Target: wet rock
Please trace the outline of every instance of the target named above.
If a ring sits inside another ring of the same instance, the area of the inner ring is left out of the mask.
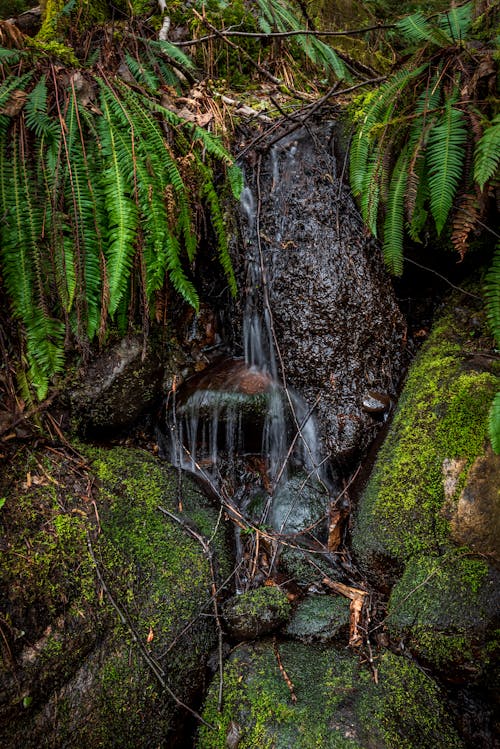
[[[227,626],[228,632],[232,637],[239,640],[254,639],[268,634],[282,626],[289,618],[291,611],[291,606],[285,593],[275,586],[267,586],[232,597],[223,605],[223,616]]]
[[[478,553],[486,555],[500,563],[500,456],[493,453],[492,448],[488,447],[485,452],[476,459],[467,475],[467,481],[455,505],[444,508],[450,521],[453,540],[460,545],[466,545]]]
[[[218,641],[212,617],[198,617],[210,594],[212,580],[204,549],[182,527],[158,511],[158,504],[176,512],[179,493],[177,474],[143,451],[128,449],[94,449],[77,447],[79,452],[85,449],[89,465],[64,457],[64,453],[39,453],[30,462],[31,482],[26,481],[26,456],[20,456],[10,475],[8,488],[0,486],[7,498],[0,517],[7,547],[0,557],[0,580],[3,642],[0,675],[0,731],[4,749],[25,749],[117,746],[144,749],[167,744],[170,732],[178,725],[178,709],[165,687],[166,682],[179,698],[189,703],[203,678],[207,659]],[[209,538],[217,525],[217,513],[208,506],[189,479],[184,477],[181,493],[185,518]],[[216,557],[222,578],[229,576],[230,566],[221,529],[216,536]],[[181,637],[174,649],[168,648],[176,637]]]
[[[309,596],[299,604],[285,630],[285,634],[306,643],[318,642],[323,643],[328,643],[346,633],[349,627],[350,607],[349,601],[344,598],[325,595],[319,596]]]
[[[409,660],[387,652],[377,661],[378,683],[374,682],[372,672],[360,666],[358,657],[342,648],[310,646],[295,642],[278,645],[279,662],[275,646],[268,642],[244,645],[234,651],[226,666],[224,676],[224,698],[222,714],[217,711],[218,679],[210,688],[203,715],[208,722],[218,727],[216,731],[200,726],[196,749],[212,749],[223,746],[233,721],[241,730],[238,749],[254,749],[259,746],[271,746],[277,749],[311,749],[316,746],[325,749],[446,749],[458,749],[464,746],[444,704],[443,695],[438,686]]]
[[[324,487],[303,471],[289,477],[287,481],[280,484],[271,497],[262,492],[257,492],[254,496],[249,509],[252,519],[256,522],[261,522],[263,517],[262,513],[268,502],[270,502],[269,512],[264,516],[264,520],[275,530],[283,534],[295,535],[309,531],[316,537],[323,537],[326,526],[326,518],[329,500],[329,494]]]
[[[366,413],[377,414],[385,414],[389,412],[392,404],[390,397],[387,394],[369,390],[363,395],[362,405],[363,409]]]
[[[163,369],[161,362],[151,343],[147,346],[143,359],[143,342],[141,336],[128,336],[96,357],[81,375],[80,380],[70,394],[71,408],[74,421],[81,434],[90,435],[97,432],[118,430],[134,424],[139,417],[161,392]]]
[[[498,522],[499,457],[486,449],[488,414],[499,382],[491,367],[493,345],[480,304],[463,297],[458,304],[454,294],[412,365],[390,429],[356,513],[352,537],[355,554],[366,575],[389,590],[395,584],[389,603],[393,636],[447,677],[475,680],[486,678],[496,640],[495,629],[500,610],[500,578],[491,563],[497,542],[493,538]],[[491,352],[487,371],[466,366],[476,351]],[[469,318],[474,318],[475,337],[470,336]]]
[[[310,407],[318,400],[315,411],[324,440],[325,451],[341,461],[359,456],[371,441],[380,425],[362,406],[363,397],[368,389],[394,398],[403,367],[405,326],[377,245],[367,237],[354,203],[338,172],[333,150],[335,130],[329,126],[296,132],[276,144],[261,165],[260,243],[266,268],[268,295],[273,321],[274,338],[279,347],[288,385],[304,396]],[[256,251],[255,214],[246,205],[247,219],[242,223],[246,257]]]

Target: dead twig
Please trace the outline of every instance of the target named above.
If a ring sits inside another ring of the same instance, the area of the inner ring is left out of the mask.
[[[274,651],[279,668],[282,676],[290,692],[292,703],[295,704],[297,703],[297,697],[294,690],[294,685],[283,665],[279,651],[276,638],[273,638],[273,645]]]
[[[394,24],[378,24],[370,26],[356,29],[334,31],[328,30],[324,30],[318,31],[309,29],[307,30],[293,30],[285,32],[250,32],[226,30],[219,30],[215,33],[194,39],[190,40],[176,42],[172,42],[175,46],[182,47],[187,47],[197,45],[221,37],[259,38],[268,39],[282,39],[296,36],[335,37],[354,36],[374,31],[395,28]]]

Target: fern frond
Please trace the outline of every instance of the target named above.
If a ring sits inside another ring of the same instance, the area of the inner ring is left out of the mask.
[[[244,177],[242,169],[236,164],[232,164],[232,165],[228,167],[226,172],[228,181],[233,197],[237,200],[239,200],[244,187]]]
[[[33,72],[29,72],[21,76],[11,75],[2,82],[0,86],[0,113],[4,109],[14,91],[25,91],[28,84],[33,76]]]
[[[199,159],[196,166],[202,177],[201,194],[208,204],[211,222],[217,238],[217,251],[220,263],[224,271],[232,295],[236,297],[237,289],[237,285],[233,267],[229,253],[228,241],[223,214],[220,205],[219,199],[212,180],[212,172]]]
[[[464,39],[470,30],[472,24],[473,6],[473,2],[468,2],[460,6],[452,6],[446,12],[439,14],[437,22],[438,26],[455,41],[460,41]]]
[[[484,187],[485,183],[493,177],[498,169],[500,162],[500,113],[492,121],[490,126],[485,130],[483,135],[477,144],[475,152],[474,177],[482,190]]]
[[[469,235],[478,228],[478,221],[480,213],[478,200],[476,194],[466,194],[460,200],[453,218],[451,240],[456,251],[459,255],[462,261],[469,247]]]
[[[408,178],[408,147],[404,147],[393,170],[386,210],[386,216],[384,224],[384,230],[383,253],[386,264],[393,275],[400,276],[403,270],[403,246],[404,224],[404,201],[406,186]]]
[[[500,392],[497,392],[492,404],[489,414],[488,425],[488,431],[492,446],[493,449],[496,454],[500,454]]]
[[[135,243],[138,220],[137,206],[132,198],[134,187],[130,180],[130,172],[133,168],[128,159],[128,154],[119,148],[119,127],[113,117],[109,103],[114,97],[105,84],[101,82],[101,107],[103,116],[100,121],[100,129],[102,152],[104,159],[103,188],[103,196],[108,220],[106,244],[107,274],[109,289],[109,314],[113,316],[126,290],[130,275],[135,249]],[[129,137],[133,140],[134,134],[129,132]]]
[[[438,46],[443,47],[448,46],[453,40],[441,29],[435,26],[431,25],[420,11],[414,13],[403,18],[396,22],[396,27],[401,31],[408,41],[416,43],[423,42],[430,42]]]
[[[165,249],[166,253],[165,257],[167,266],[169,271],[169,276],[174,287],[179,294],[197,311],[199,310],[199,298],[194,286],[187,277],[182,266],[180,245],[176,237],[170,234],[167,240]]]
[[[463,112],[452,107],[452,101],[448,100],[443,113],[429,134],[426,157],[427,161],[431,212],[435,221],[438,234],[442,231],[452,205],[457,188],[462,175],[462,171],[465,155],[465,145],[467,138],[467,134]]]
[[[196,67],[192,59],[187,55],[178,47],[166,40],[146,40],[142,39],[141,41],[145,41],[148,47],[162,53],[170,60],[174,63],[176,63],[182,67],[192,71],[196,69]]]
[[[142,83],[153,92],[159,91],[159,80],[152,70],[148,69],[142,60],[139,61],[126,52],[125,57],[128,68],[138,83]]]
[[[48,115],[47,108],[47,89],[45,76],[42,76],[32,91],[28,96],[25,107],[25,117],[27,126],[32,130],[37,138],[44,136],[50,140],[57,140],[60,136],[60,125]]]
[[[500,346],[500,243],[498,243],[495,249],[491,266],[486,275],[484,292],[486,303],[486,311],[490,327],[498,345]]]

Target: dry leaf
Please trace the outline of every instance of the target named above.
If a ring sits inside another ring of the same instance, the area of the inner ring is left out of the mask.
[[[154,638],[154,633],[151,627],[150,626],[149,632],[147,638],[147,643],[151,643]]]

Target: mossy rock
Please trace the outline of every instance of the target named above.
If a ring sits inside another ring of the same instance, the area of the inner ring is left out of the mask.
[[[230,635],[238,640],[253,639],[270,633],[286,623],[291,613],[291,606],[285,593],[275,586],[265,586],[233,597],[224,604],[223,613]]]
[[[219,516],[188,477],[179,486],[178,473],[144,451],[125,448],[102,449],[78,446],[82,458],[61,451],[41,451],[33,455],[20,455],[4,490],[6,501],[0,512],[2,552],[0,563],[2,662],[0,670],[0,728],[4,747],[73,747],[148,747],[162,745],[178,719],[178,710],[169,690],[188,704],[200,688],[207,659],[217,640],[213,618],[199,614],[210,613],[211,571],[202,547],[183,526],[161,513],[160,506],[184,519],[186,524],[207,538],[212,537]],[[221,580],[231,572],[224,534],[219,528],[214,538],[215,556]]]
[[[300,602],[285,630],[285,634],[306,643],[318,642],[326,643],[338,638],[343,634],[346,635],[349,627],[350,613],[350,605],[348,599],[338,596],[320,595],[313,595]],[[347,643],[348,636],[344,639]]]
[[[498,363],[487,329],[484,311],[468,297],[455,295],[434,327],[412,366],[392,424],[358,508],[353,528],[353,549],[364,571],[377,584],[384,584],[388,590],[396,583],[389,605],[392,631],[430,664],[447,672],[453,664],[471,675],[479,673],[478,663],[489,661],[489,651],[493,647],[495,620],[499,613],[500,579],[484,556],[491,553],[490,535],[475,532],[473,548],[464,547],[465,538],[456,530],[457,518],[465,517],[456,510],[464,500],[464,486],[469,498],[471,477],[476,474],[482,456],[488,454],[488,476],[500,476],[500,456],[493,456],[488,446],[487,423],[492,400],[499,386]],[[478,515],[496,506],[494,500],[478,503]],[[496,522],[487,513],[482,522],[486,524]]]
[[[387,625],[394,638],[404,639],[421,661],[446,673],[449,678],[465,677],[468,681],[472,681],[491,669],[495,659],[500,653],[500,643],[495,633],[490,631],[492,623],[500,614],[500,575],[484,561],[458,551],[445,556],[416,557],[409,562],[401,579],[393,589],[390,597]]]
[[[225,668],[222,713],[217,712],[218,680],[210,688],[203,715],[208,722],[217,727],[216,732],[201,726],[198,734],[197,749],[224,749],[228,746],[236,746],[240,749],[290,749],[419,749],[457,749],[463,746],[449,715],[443,706],[442,695],[437,685],[411,662],[390,653],[383,654],[378,663],[378,683],[375,685],[371,672],[360,665],[357,656],[343,649],[326,648],[295,643],[284,643],[279,646],[279,665],[275,645],[263,641],[253,646],[240,646],[232,655]],[[286,670],[288,685],[281,670]]]

